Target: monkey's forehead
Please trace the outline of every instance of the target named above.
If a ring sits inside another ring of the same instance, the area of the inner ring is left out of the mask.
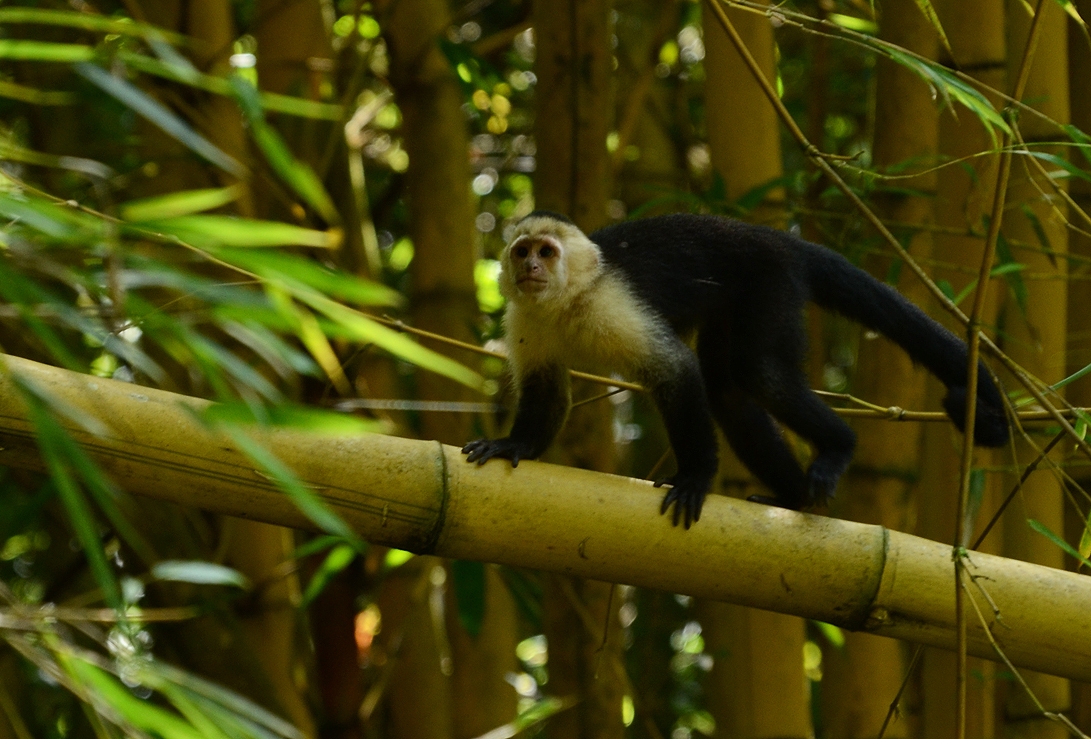
[[[555,238],[563,242],[584,236],[581,230],[570,222],[547,215],[531,214],[517,224],[512,235],[511,244],[522,238],[542,237],[546,236]]]

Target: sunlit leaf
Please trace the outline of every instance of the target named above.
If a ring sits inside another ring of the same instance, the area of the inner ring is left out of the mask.
[[[151,571],[152,576],[159,580],[185,582],[197,584],[227,585],[239,588],[243,590],[250,590],[252,585],[247,577],[235,569],[211,562],[196,560],[163,560],[152,566]]]
[[[336,248],[340,242],[340,233],[310,229],[282,222],[258,220],[220,215],[188,215],[140,223],[139,228],[174,236],[187,243],[201,247],[227,246],[242,247],[308,246],[322,248]]]
[[[324,559],[320,566],[316,570],[304,591],[301,601],[301,607],[305,608],[312,604],[333,578],[351,564],[357,555],[357,551],[354,547],[342,544],[334,547]]]
[[[22,23],[59,26],[111,34],[161,37],[179,43],[185,42],[185,36],[167,31],[152,25],[138,22],[125,18],[117,18],[94,13],[55,9],[15,7],[0,8],[0,24]]]
[[[27,61],[40,61],[69,63],[88,62],[94,59],[95,53],[94,47],[76,44],[68,44],[27,40],[0,39],[0,59]]]
[[[871,35],[878,32],[878,28],[875,22],[871,20],[839,13],[831,13],[826,16],[830,22],[838,26],[862,33]]]
[[[816,620],[811,622],[823,636],[830,645],[838,649],[844,648],[846,641],[844,633],[838,626]]]
[[[484,380],[480,375],[454,360],[425,348],[408,337],[371,320],[362,314],[316,293],[298,293],[297,298],[347,329],[360,340],[374,344],[422,368],[430,370],[473,388],[481,390],[484,386]]]
[[[272,251],[263,251],[219,249],[215,251],[217,257],[257,274],[281,287],[292,284],[309,286],[338,299],[363,305],[377,305],[398,307],[404,304],[404,298],[401,293],[383,285],[329,269],[313,260],[303,256]]]
[[[95,64],[81,63],[74,67],[79,74],[145,118],[198,155],[215,165],[237,177],[244,178],[247,170],[237,161],[201,135],[164,105],[124,79],[113,75]]]
[[[203,74],[187,66],[176,65],[143,55],[122,50],[117,57],[127,66],[138,71],[179,82],[216,94],[230,97],[234,94],[231,84],[226,78]],[[343,116],[343,106],[273,93],[260,93],[261,106],[266,110],[315,119],[337,121],[341,121]]]
[[[351,395],[351,385],[345,375],[339,359],[330,342],[328,337],[313,314],[297,305],[291,298],[286,291],[277,286],[269,285],[266,291],[277,308],[290,322],[296,334],[326,375],[335,388],[343,395]]]
[[[134,222],[142,222],[173,218],[197,213],[221,207],[237,200],[241,194],[241,190],[237,185],[223,188],[214,188],[173,192],[163,195],[135,200],[120,204],[118,212],[122,219]]]
[[[271,166],[284,181],[288,185],[329,224],[340,224],[340,216],[321,181],[310,166],[294,157],[282,138],[265,120],[260,98],[255,88],[238,74],[230,79],[237,98],[251,129],[251,134]]]
[[[355,416],[314,407],[284,404],[256,409],[253,405],[244,403],[216,403],[203,410],[202,417],[210,423],[255,424],[300,429],[313,433],[332,436],[357,436],[364,433],[380,433],[388,429],[383,421]]]

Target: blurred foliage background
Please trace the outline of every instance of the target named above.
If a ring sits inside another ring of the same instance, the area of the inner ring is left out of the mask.
[[[44,0],[0,3],[0,348],[7,354],[220,402],[203,420],[219,427],[303,509],[317,535],[130,497],[96,469],[57,419],[95,429],[29,382],[18,387],[35,418],[44,474],[0,468],[0,737],[506,737],[877,736],[891,705],[899,709],[885,736],[953,736],[953,657],[845,634],[832,627],[664,594],[470,562],[448,562],[367,545],[244,433],[251,423],[303,426],[325,434],[393,432],[453,443],[501,431],[511,396],[500,359],[471,348],[503,349],[497,257],[512,226],[537,206],[565,212],[586,230],[627,218],[682,210],[729,215],[787,228],[841,251],[935,312],[943,311],[851,200],[860,197],[927,271],[939,293],[970,310],[1002,152],[1015,153],[984,325],[1008,353],[1079,406],[1091,405],[1088,217],[1091,60],[1082,1],[836,0],[731,3],[730,16],[811,151],[777,117],[707,5],[689,0],[463,0],[99,0]],[[958,443],[948,430],[861,421],[861,451],[833,513],[951,541]],[[989,550],[1071,568],[1091,555],[1086,470],[1063,443]],[[810,316],[814,387],[908,408],[938,407],[938,393],[912,367],[839,318]],[[650,478],[667,445],[649,402],[624,391],[578,408],[551,460]],[[1046,711],[1067,711],[1084,732],[1091,731],[1091,688],[1030,675],[1039,703],[1030,702],[1002,668],[972,659],[969,736],[1056,734]],[[977,457],[972,510],[985,520],[1054,428],[1034,429],[1018,452]],[[1038,48],[1022,106],[1007,99],[1032,32]],[[726,453],[721,491],[744,497],[754,483]],[[843,188],[815,163],[817,152],[836,165]],[[595,400],[602,388],[577,384],[577,398]],[[1017,404],[1030,397],[1005,376]]]

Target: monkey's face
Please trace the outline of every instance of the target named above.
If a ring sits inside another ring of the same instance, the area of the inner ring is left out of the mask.
[[[507,257],[512,281],[517,291],[523,295],[544,297],[551,286],[564,290],[563,248],[558,240],[549,235],[522,236],[515,240],[509,248]]]

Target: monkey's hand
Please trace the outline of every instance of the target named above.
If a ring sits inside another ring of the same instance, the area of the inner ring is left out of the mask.
[[[699,520],[704,500],[711,483],[711,477],[702,475],[698,476],[690,475],[677,475],[655,482],[654,486],[671,485],[671,489],[666,494],[661,505],[661,515],[666,513],[673,503],[674,509],[672,520],[672,525],[677,526],[681,518],[685,529],[689,529],[691,525]]]
[[[460,450],[467,455],[467,462],[482,465],[490,459],[496,457],[511,460],[513,468],[518,466],[520,459],[532,459],[538,456],[530,444],[507,437],[495,440],[483,439],[469,442]]]

